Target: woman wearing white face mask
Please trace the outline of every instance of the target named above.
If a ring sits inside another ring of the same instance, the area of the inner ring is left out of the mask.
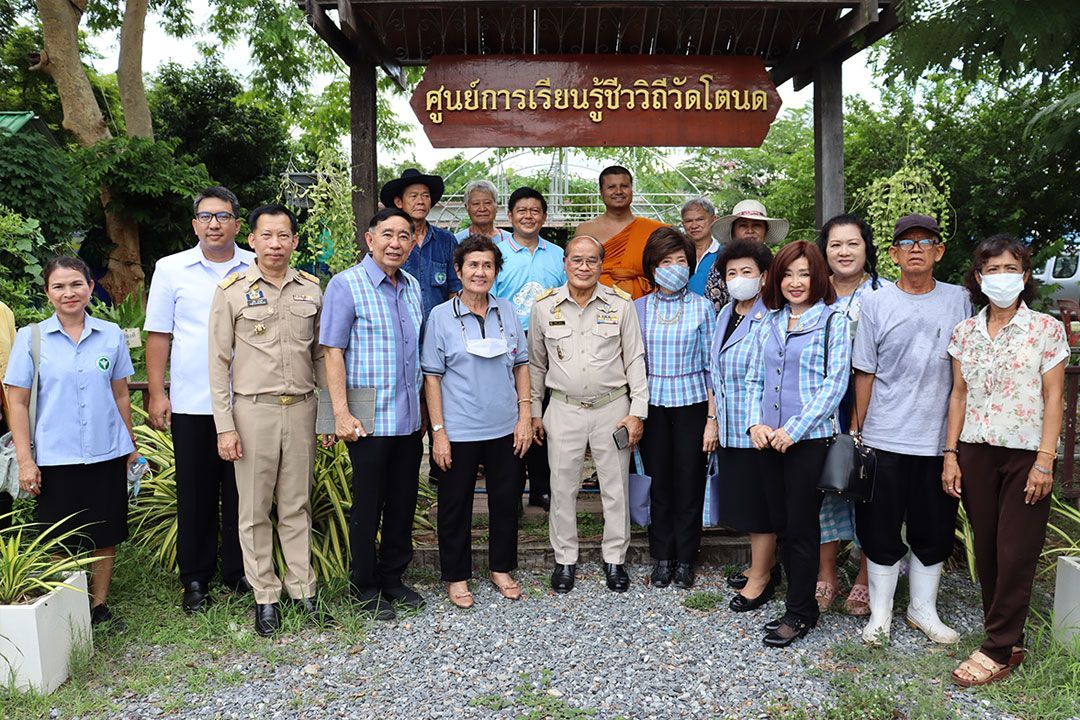
[[[964,687],[988,684],[1006,676],[1024,659],[1023,634],[1037,562],[1042,549],[1049,513],[1054,464],[1062,424],[1064,369],[1070,351],[1062,323],[1048,315],[1030,310],[1026,304],[1036,296],[1029,248],[1015,237],[997,234],[983,241],[975,250],[973,265],[966,282],[974,304],[985,306],[978,315],[956,326],[948,349],[953,370],[942,481],[944,491],[962,501],[974,530],[976,567],[982,592],[986,641],[952,673],[953,682]]]
[[[718,504],[720,525],[750,534],[752,565],[741,572],[728,577],[727,584],[739,592],[729,603],[735,613],[754,610],[770,600],[780,579],[780,567],[776,558],[776,536],[770,519],[760,472],[760,456],[746,432],[748,403],[746,379],[752,359],[753,343],[748,341],[758,330],[768,313],[760,295],[772,261],[772,255],[767,246],[757,241],[743,239],[728,243],[718,257],[717,262],[732,300],[721,310],[710,354],[712,385],[716,400],[719,434],[718,465],[721,469]]]
[[[655,230],[647,240],[643,253],[643,272],[657,290],[635,301],[645,345],[649,392],[649,411],[640,447],[643,468],[637,469],[652,478],[651,497],[650,553],[655,562],[650,582],[658,588],[674,583],[678,588],[691,588],[695,579],[693,565],[700,543],[707,454],[717,447],[717,429],[713,399],[709,390],[708,352],[716,319],[710,301],[688,290],[689,259],[695,257],[694,245],[684,234],[668,226]]]
[[[518,600],[522,589],[509,574],[517,567],[518,508],[523,490],[520,462],[533,440],[531,420],[527,343],[512,303],[489,294],[503,261],[500,253],[489,238],[472,234],[455,248],[453,260],[463,287],[459,296],[433,308],[425,327],[421,356],[427,408],[433,433],[432,459],[446,472],[438,486],[438,535],[442,581],[447,582],[450,601],[459,608],[471,608],[474,601],[467,584],[471,576],[471,525],[473,498],[479,465],[484,464],[490,521],[489,562],[492,583],[504,598]]]

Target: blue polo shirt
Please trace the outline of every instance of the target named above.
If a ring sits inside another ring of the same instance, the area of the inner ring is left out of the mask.
[[[437,227],[429,223],[427,233],[422,244],[418,247],[414,247],[402,269],[418,280],[422,296],[424,317],[428,315],[432,308],[448,300],[450,293],[460,292],[461,285],[453,266],[453,252],[457,242],[450,231]]]
[[[512,238],[512,233],[500,228],[495,228],[496,235],[492,238],[494,242],[498,243],[510,238]],[[454,236],[458,243],[465,239],[470,235],[469,228],[467,227],[455,233]]]
[[[134,447],[112,392],[111,382],[131,376],[134,371],[123,332],[116,324],[87,316],[81,336],[76,342],[63,332],[58,317],[54,314],[40,324],[41,337],[37,412],[34,435],[36,462],[39,466],[79,465],[101,462],[128,455]],[[18,330],[4,378],[5,385],[23,388],[32,388],[34,371],[31,350],[31,325]]]
[[[698,264],[688,283],[688,289],[692,292],[702,296],[706,295],[706,285],[709,274],[715,262],[721,248],[718,242],[714,239],[711,243],[706,253]]]
[[[496,439],[513,433],[518,417],[518,404],[513,371],[516,366],[528,364],[528,352],[524,332],[511,305],[507,300],[489,296],[487,315],[483,320],[471,312],[456,298],[438,306],[432,311],[425,326],[421,355],[421,365],[424,376],[440,376],[443,419],[448,438],[453,442],[469,442]],[[508,351],[494,358],[486,358],[468,353],[465,348],[466,339],[503,338],[507,341]]]
[[[545,290],[565,284],[567,280],[564,265],[564,252],[561,247],[540,237],[535,251],[531,252],[512,238],[500,241],[497,246],[503,258],[503,266],[496,279],[492,291],[496,297],[509,299],[523,328],[528,331],[529,316],[536,297]]]

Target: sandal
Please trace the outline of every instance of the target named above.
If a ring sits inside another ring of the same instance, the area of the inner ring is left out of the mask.
[[[474,599],[471,593],[468,589],[467,583],[463,582],[464,590],[456,593],[452,587],[458,583],[452,583],[448,584],[447,591],[450,602],[460,609],[470,609],[474,604]]]
[[[837,595],[837,588],[835,584],[823,581],[818,581],[815,590],[815,596],[820,612],[824,613],[830,608]]]
[[[1011,672],[1014,666],[1010,664],[1000,665],[987,656],[981,650],[976,650],[955,670],[951,674],[953,682],[959,686],[966,688],[986,685],[1007,677]],[[960,674],[964,673],[967,677]]]
[[[1026,657],[1027,649],[1021,646],[1012,646],[1011,655],[1007,665],[1014,667],[1019,666]]]
[[[522,586],[511,578],[509,583],[500,585],[492,574],[491,581],[501,596],[509,600],[515,601],[520,599],[522,595]]]
[[[868,586],[864,584],[854,584],[845,601],[845,609],[849,615],[858,616],[864,616],[870,614]]]

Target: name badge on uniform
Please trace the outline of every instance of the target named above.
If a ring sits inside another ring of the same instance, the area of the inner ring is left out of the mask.
[[[619,321],[617,312],[612,311],[606,312],[600,311],[597,316],[597,324],[618,324]]]
[[[268,301],[265,296],[264,292],[261,290],[252,289],[245,294],[246,303],[248,307],[268,305]]]
[[[313,296],[307,295],[294,295],[293,298],[294,301],[312,302],[313,303],[317,301]]]
[[[563,326],[566,324],[565,320],[551,320],[548,322],[548,326]]]

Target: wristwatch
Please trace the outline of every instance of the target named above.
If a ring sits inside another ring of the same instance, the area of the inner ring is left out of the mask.
[[[436,433],[443,430],[445,425],[441,424],[436,424],[432,426],[432,433]]]

